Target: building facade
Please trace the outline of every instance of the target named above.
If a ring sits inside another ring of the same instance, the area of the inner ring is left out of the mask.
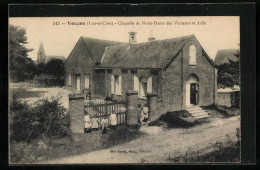
[[[93,88],[93,92],[98,96],[104,98],[110,98],[113,100],[125,100],[126,92],[130,90],[138,91],[138,99],[140,104],[147,103],[147,94],[155,94],[157,97],[157,102],[158,116],[164,113],[172,111],[184,110],[191,105],[207,106],[215,103],[216,91],[216,73],[214,65],[212,61],[208,56],[194,35],[164,40],[156,40],[153,38],[149,38],[150,41],[143,43],[136,43],[136,34],[132,31],[129,35],[129,43],[104,47],[103,52],[99,54],[100,59],[98,64],[93,62],[89,56],[89,60],[86,59],[87,50],[84,51],[84,43],[77,42],[78,50],[72,51],[72,53],[77,52],[77,56],[73,59],[78,61],[76,65],[69,61],[69,57],[66,63],[66,71],[68,78],[71,82],[76,81],[75,78],[69,78],[69,75],[80,75],[88,73],[90,75],[89,80]],[[82,78],[82,83],[79,88],[84,88],[84,81]],[[72,83],[71,88],[76,87]],[[80,59],[80,56],[86,56]]]
[[[65,75],[66,73],[65,85],[67,89],[74,90],[78,92],[80,92],[85,89],[90,89],[93,93],[95,90],[94,86],[98,83],[94,83],[94,77],[95,71],[94,73],[94,68],[100,65],[100,61],[104,51],[107,46],[110,46],[122,44],[119,42],[102,40],[84,37],[80,37],[80,38],[65,62]]]

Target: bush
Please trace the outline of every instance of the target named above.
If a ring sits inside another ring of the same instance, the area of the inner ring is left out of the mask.
[[[11,126],[11,139],[18,141],[24,141],[29,142],[43,134],[45,134],[49,137],[53,138],[54,137],[61,137],[70,135],[69,126],[69,116],[66,112],[66,110],[59,101],[59,98],[52,97],[51,99],[42,99],[37,101],[35,106],[30,106],[25,102],[15,99],[11,102],[10,107],[10,114],[13,119]]]

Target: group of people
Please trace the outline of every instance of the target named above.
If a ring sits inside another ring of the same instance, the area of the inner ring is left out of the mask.
[[[113,110],[109,117],[103,117],[100,123],[96,115],[95,114],[92,118],[90,115],[87,111],[85,111],[84,122],[84,133],[88,134],[89,133],[93,130],[93,131],[97,131],[100,125],[102,129],[102,134],[107,133],[108,131],[108,126],[110,122],[110,127],[112,130],[116,130],[117,122],[117,115],[116,115],[114,110]],[[148,116],[149,110],[147,105],[146,103],[142,109],[140,104],[137,106],[140,108],[139,117],[138,119],[141,125],[144,125],[149,123]]]
[[[89,133],[93,130],[96,131],[98,130],[100,124],[102,129],[102,134],[107,133],[108,129],[108,125],[110,121],[110,127],[112,130],[116,130],[117,122],[117,117],[114,110],[113,110],[109,117],[109,121],[107,117],[103,117],[100,123],[98,120],[97,115],[95,115],[91,118],[90,114],[86,111],[85,110],[84,123],[84,133],[88,134]]]
[[[143,125],[148,124],[149,123],[148,116],[149,110],[147,104],[144,104],[144,106],[139,113],[140,113],[139,116],[139,120],[142,126]],[[141,106],[139,103],[138,107],[141,108]]]

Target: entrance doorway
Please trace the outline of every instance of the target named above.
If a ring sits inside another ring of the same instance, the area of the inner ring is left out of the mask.
[[[199,102],[199,96],[198,98],[199,92],[199,81],[198,77],[194,74],[189,75],[186,81],[186,106],[195,105],[197,105]]]
[[[190,104],[196,105],[197,103],[197,96],[196,98],[197,94],[197,90],[196,87],[197,89],[197,84],[195,83],[191,83],[190,86]]]

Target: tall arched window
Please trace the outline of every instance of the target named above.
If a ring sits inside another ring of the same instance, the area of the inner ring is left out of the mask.
[[[189,49],[189,64],[192,65],[196,65],[196,47],[193,45],[191,45]]]

